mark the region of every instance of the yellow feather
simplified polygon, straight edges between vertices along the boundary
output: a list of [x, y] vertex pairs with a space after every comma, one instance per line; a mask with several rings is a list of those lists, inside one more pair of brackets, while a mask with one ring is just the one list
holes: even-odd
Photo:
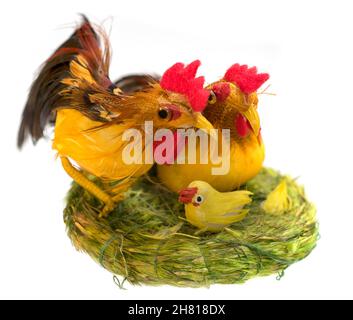
[[288, 194], [286, 180], [284, 179], [279, 183], [273, 191], [269, 193], [266, 199], [262, 204], [262, 207], [265, 212], [269, 214], [279, 215], [286, 211], [290, 209], [291, 205], [291, 200]]
[[148, 171], [153, 165], [135, 164], [128, 165], [123, 162], [122, 155], [122, 151], [127, 142], [122, 141], [121, 136], [126, 129], [131, 128], [131, 124], [129, 123], [108, 126], [103, 129], [93, 130], [101, 125], [101, 123], [93, 121], [83, 115], [79, 111], [68, 109], [60, 109], [57, 113], [55, 132], [55, 137], [53, 143], [53, 147], [61, 156], [65, 156], [71, 158], [82, 168], [94, 175], [103, 179], [118, 180], [128, 177], [141, 175]]
[[[70, 70], [73, 75], [77, 78], [86, 80], [87, 82], [91, 84], [95, 83], [95, 81], [92, 76], [86, 65], [82, 65], [76, 61], [74, 60], [72, 60], [70, 64]], [[82, 61], [83, 57], [79, 60]]]

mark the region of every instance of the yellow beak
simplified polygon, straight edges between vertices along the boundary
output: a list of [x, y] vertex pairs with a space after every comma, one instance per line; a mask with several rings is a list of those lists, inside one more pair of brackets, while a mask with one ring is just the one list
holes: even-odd
[[260, 131], [260, 122], [259, 115], [256, 108], [252, 105], [247, 111], [242, 112], [242, 113], [246, 118], [249, 122], [252, 129], [256, 136], [258, 136]]
[[194, 127], [201, 129], [207, 130], [214, 129], [213, 125], [200, 113], [198, 112], [196, 113], [195, 114], [196, 118], [195, 120]]

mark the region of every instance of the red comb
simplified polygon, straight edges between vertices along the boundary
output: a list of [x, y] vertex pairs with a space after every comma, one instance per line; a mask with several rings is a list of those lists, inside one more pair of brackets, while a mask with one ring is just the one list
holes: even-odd
[[235, 83], [243, 93], [248, 94], [256, 91], [261, 85], [269, 79], [269, 74], [265, 73], [258, 74], [256, 67], [249, 68], [245, 65], [234, 64], [229, 68], [225, 74], [224, 79], [227, 81]]
[[187, 98], [190, 104], [194, 111], [199, 112], [203, 111], [206, 106], [209, 95], [209, 92], [203, 88], [204, 82], [205, 81], [204, 77], [195, 77], [198, 69], [201, 63], [199, 60], [197, 60], [186, 66], [182, 63], [177, 63], [164, 72], [160, 82], [161, 87], [166, 90], [182, 94]]

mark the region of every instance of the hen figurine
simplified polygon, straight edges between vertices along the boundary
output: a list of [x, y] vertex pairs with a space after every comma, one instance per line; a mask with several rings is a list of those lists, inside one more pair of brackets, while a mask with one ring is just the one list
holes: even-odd
[[[207, 163], [203, 165], [200, 153], [200, 144], [197, 145], [196, 154], [198, 156], [196, 164], [180, 164], [164, 165], [158, 166], [158, 177], [168, 188], [176, 192], [187, 187], [192, 181], [201, 180], [210, 184], [219, 191], [225, 192], [234, 190], [255, 176], [261, 170], [264, 159], [264, 145], [261, 137], [260, 128], [260, 122], [257, 109], [258, 105], [258, 96], [256, 92], [259, 88], [270, 76], [265, 73], [257, 73], [256, 67], [249, 68], [245, 65], [235, 64], [228, 69], [223, 78], [219, 81], [211, 84], [206, 88], [209, 92], [209, 97], [207, 106], [203, 114], [211, 123], [215, 129], [230, 129], [230, 168], [228, 173], [224, 175], [213, 175], [212, 170], [213, 166], [210, 153]], [[222, 132], [218, 131], [218, 153], [222, 148]], [[187, 154], [188, 148], [185, 149]]]
[[179, 201], [185, 204], [185, 211], [186, 219], [193, 225], [197, 227], [202, 231], [219, 232], [227, 226], [233, 223], [241, 221], [247, 214], [249, 210], [243, 207], [251, 202], [251, 192], [243, 190], [223, 193], [219, 192], [206, 182], [200, 181], [194, 181], [186, 188], [180, 191], [179, 196]]
[[[55, 133], [53, 147], [58, 153], [64, 169], [76, 182], [103, 202], [104, 206], [99, 216], [106, 216], [114, 207], [116, 202], [123, 198], [123, 193], [137, 178], [145, 173], [152, 167], [154, 163], [126, 164], [122, 158], [122, 151], [128, 142], [121, 138], [127, 129], [137, 129], [144, 138], [144, 121], [153, 121], [154, 129], [165, 128], [173, 130], [182, 127], [213, 128], [210, 124], [200, 113], [206, 105], [209, 92], [203, 88], [204, 78], [195, 76], [201, 62], [195, 61], [187, 66], [177, 63], [165, 72], [159, 84], [151, 78], [144, 90], [129, 94], [123, 92], [111, 82], [108, 73], [110, 56], [109, 41], [104, 32], [97, 27], [93, 27], [85, 17], [83, 23], [67, 41], [63, 43], [45, 63], [30, 90], [27, 103], [24, 110], [18, 137], [18, 147], [22, 146], [28, 135], [36, 143], [43, 135], [43, 131], [49, 122], [55, 125]], [[86, 177], [85, 172], [95, 176], [104, 182], [103, 187], [99, 187], [92, 181]], [[142, 145], [144, 154], [149, 145]]]

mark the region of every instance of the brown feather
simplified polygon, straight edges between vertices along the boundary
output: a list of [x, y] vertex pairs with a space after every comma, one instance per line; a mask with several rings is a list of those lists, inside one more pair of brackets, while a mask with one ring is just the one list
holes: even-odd
[[160, 76], [156, 74], [149, 75], [147, 74], [131, 74], [133, 75], [128, 75], [120, 78], [114, 82], [115, 86], [119, 88], [122, 92], [127, 93], [134, 93], [134, 92], [143, 90], [149, 87], [150, 87], [151, 83], [159, 82], [160, 78]]
[[[55, 112], [57, 108], [63, 107], [67, 100], [62, 94], [63, 90], [70, 90], [70, 86], [62, 82], [63, 79], [72, 77], [70, 70], [71, 62], [80, 55], [87, 63], [87, 67], [99, 87], [109, 88], [112, 84], [108, 76], [110, 53], [107, 37], [101, 32], [105, 47], [105, 52], [101, 52], [98, 34], [93, 28], [87, 18], [83, 17], [83, 21], [81, 25], [71, 36], [68, 40], [64, 42], [44, 64], [30, 89], [27, 102], [24, 109], [18, 135], [18, 147], [20, 148], [28, 136], [31, 136], [34, 143], [42, 137], [46, 125], [55, 121]], [[80, 107], [86, 111], [86, 114], [95, 118], [96, 114], [94, 110], [94, 105], [87, 100], [83, 102], [86, 98], [85, 97], [89, 92], [80, 92], [82, 99]], [[92, 108], [92, 114], [88, 111]], [[76, 107], [74, 105], [66, 107]]]

